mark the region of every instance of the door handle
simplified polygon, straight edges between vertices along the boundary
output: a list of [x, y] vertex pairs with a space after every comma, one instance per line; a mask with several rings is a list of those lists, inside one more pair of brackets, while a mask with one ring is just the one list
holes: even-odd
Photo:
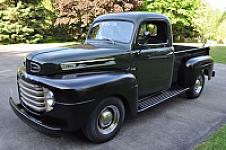
[[139, 51], [134, 51], [130, 54], [137, 56], [139, 56], [141, 54], [141, 50], [137, 50]]
[[174, 53], [172, 52], [171, 52], [166, 55], [172, 55]]

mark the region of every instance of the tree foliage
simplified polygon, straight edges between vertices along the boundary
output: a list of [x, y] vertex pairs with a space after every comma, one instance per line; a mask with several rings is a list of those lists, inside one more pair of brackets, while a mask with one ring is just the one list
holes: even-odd
[[[138, 0], [60, 0], [57, 2], [58, 6], [59, 16], [55, 24], [60, 28], [57, 29], [61, 29], [59, 33], [60, 34], [64, 33], [64, 34], [73, 36], [75, 39], [79, 39], [84, 38], [90, 24], [93, 20], [96, 17], [100, 15], [112, 12], [132, 11], [137, 10], [138, 10], [142, 3], [142, 1]], [[61, 31], [64, 30], [64, 32]]]
[[50, 23], [49, 19], [46, 17], [48, 13], [48, 12], [38, 0], [36, 1], [34, 0], [29, 2], [25, 0], [17, 1], [8, 0], [4, 0], [1, 4], [0, 11], [0, 43], [8, 44], [15, 43], [36, 43], [43, 40], [44, 36], [46, 33], [46, 29], [49, 27]]
[[181, 1], [177, 0], [163, 0], [165, 1], [157, 0], [31, 0], [0, 0], [0, 43], [8, 44], [13, 43], [34, 43], [46, 41], [60, 41], [79, 40], [84, 39], [89, 26], [93, 19], [100, 15], [113, 12], [131, 11], [142, 10], [152, 12], [162, 13], [169, 17], [172, 23], [174, 36], [174, 40], [177, 42], [192, 42], [200, 40], [205, 43], [209, 39], [216, 40], [221, 42], [226, 38], [226, 34], [224, 31], [226, 27], [226, 14], [216, 10], [213, 10], [201, 0], [185, 0]]
[[223, 22], [224, 24], [224, 22], [226, 19], [226, 11], [224, 11], [220, 17], [217, 22], [217, 27], [219, 27]]
[[218, 42], [219, 43], [223, 43], [223, 41], [226, 36], [225, 30], [226, 26], [226, 20], [225, 22], [226, 16], [226, 14], [219, 10], [213, 9], [207, 4], [203, 2], [197, 11], [196, 15], [193, 19], [193, 25], [195, 26], [195, 30], [199, 33], [201, 41], [201, 42], [205, 44], [209, 40], [213, 40]]
[[148, 11], [153, 12], [162, 13], [169, 17], [173, 26], [174, 36], [174, 38], [178, 41], [183, 41], [183, 38], [195, 36], [194, 34], [196, 34], [193, 30], [194, 28], [193, 23], [192, 21], [196, 14], [196, 10], [199, 8], [200, 4], [200, 0], [191, 0], [193, 1], [187, 0], [180, 1], [178, 0], [163, 0], [165, 1], [159, 0], [146, 0], [145, 2], [146, 8]]

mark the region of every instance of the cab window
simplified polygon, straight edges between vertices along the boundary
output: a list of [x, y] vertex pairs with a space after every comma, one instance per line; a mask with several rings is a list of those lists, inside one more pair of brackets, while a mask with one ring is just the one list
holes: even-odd
[[145, 22], [140, 25], [137, 41], [138, 44], [141, 45], [157, 45], [166, 44], [167, 42], [167, 36], [168, 38], [167, 29], [167, 24], [165, 22], [161, 21], [152, 21], [150, 22]]

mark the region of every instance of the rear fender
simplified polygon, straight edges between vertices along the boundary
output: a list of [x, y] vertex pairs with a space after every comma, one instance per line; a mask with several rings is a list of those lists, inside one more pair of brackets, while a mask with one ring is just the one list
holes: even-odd
[[197, 76], [201, 73], [207, 75], [209, 80], [211, 79], [213, 72], [213, 59], [209, 56], [197, 56], [199, 57], [194, 57], [187, 60], [185, 64], [185, 68], [184, 77], [185, 85], [190, 87], [191, 86], [193, 85]]

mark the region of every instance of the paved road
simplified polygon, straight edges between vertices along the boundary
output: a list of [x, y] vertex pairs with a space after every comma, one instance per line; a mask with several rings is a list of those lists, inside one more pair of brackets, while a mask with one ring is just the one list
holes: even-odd
[[35, 149], [39, 150], [44, 149], [48, 150], [63, 149], [82, 149], [125, 150], [137, 149], [142, 150], [181, 150], [192, 149], [194, 145], [218, 128], [222, 123], [226, 122], [226, 65], [218, 64], [215, 65], [215, 70], [217, 71], [217, 75], [215, 79], [207, 83], [202, 96], [196, 100], [188, 100], [182, 96], [161, 104], [138, 115], [137, 119], [127, 120], [120, 133], [113, 140], [103, 144], [92, 144], [86, 141], [83, 136], [79, 132], [71, 134], [66, 134], [60, 137], [53, 137], [47, 136], [32, 129], [19, 120], [11, 110], [8, 104], [8, 97], [10, 96], [17, 97], [16, 82], [16, 68], [22, 62], [24, 54], [15, 52], [0, 53], [0, 135], [0, 150], [17, 150], [26, 150]]

